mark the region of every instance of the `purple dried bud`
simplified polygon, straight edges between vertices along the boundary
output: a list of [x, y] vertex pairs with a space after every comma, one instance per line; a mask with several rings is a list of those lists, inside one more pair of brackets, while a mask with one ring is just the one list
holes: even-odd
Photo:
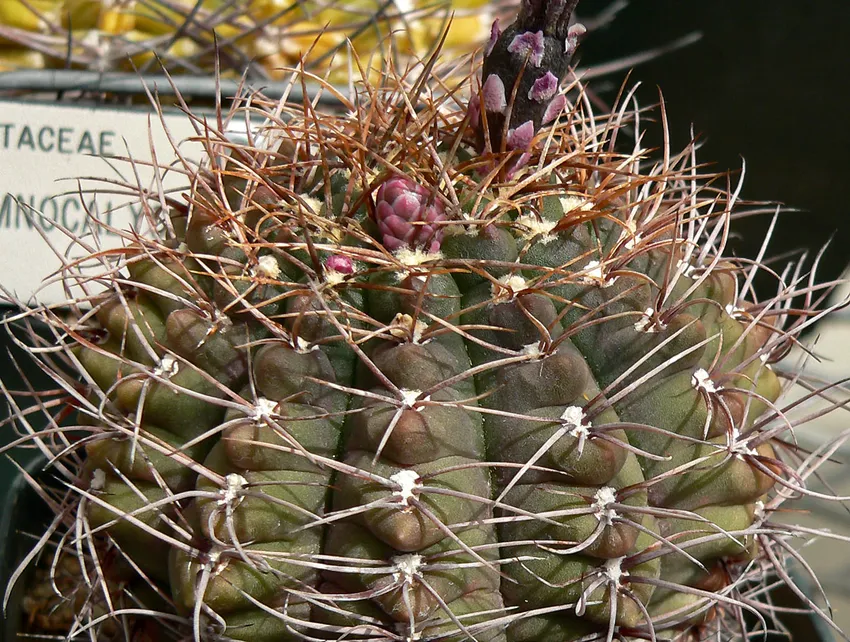
[[520, 149], [522, 150], [529, 149], [535, 133], [534, 128], [534, 124], [532, 120], [528, 120], [517, 128], [509, 129], [507, 135], [507, 149]]
[[342, 255], [332, 255], [326, 259], [324, 265], [327, 270], [331, 270], [343, 274], [349, 275], [354, 273], [354, 263], [350, 257]]
[[415, 248], [426, 248], [432, 252], [439, 251], [443, 230], [437, 223], [445, 219], [444, 205], [428, 190], [405, 177], [393, 177], [379, 187], [376, 198], [376, 219], [384, 246], [393, 251], [406, 247]]
[[489, 56], [491, 52], [502, 32], [498, 24], [498, 19], [495, 19], [491, 26], [490, 38], [488, 43], [485, 49], [485, 56]]
[[547, 124], [555, 119], [560, 113], [566, 105], [566, 97], [562, 94], [558, 94], [549, 104], [544, 113], [541, 123], [543, 125]]
[[513, 54], [517, 54], [523, 59], [528, 55], [529, 63], [535, 67], [539, 67], [542, 63], [545, 50], [544, 34], [541, 30], [536, 32], [528, 32], [517, 34], [508, 46], [507, 51]]
[[585, 34], [587, 30], [585, 26], [577, 23], [573, 25], [569, 28], [565, 44], [565, 52], [566, 56], [571, 58], [578, 46], [578, 40]]
[[499, 75], [491, 74], [486, 80], [482, 88], [482, 100], [484, 108], [487, 112], [504, 113], [507, 106], [507, 101], [505, 87]]
[[551, 71], [547, 71], [544, 75], [537, 79], [534, 83], [528, 94], [529, 99], [539, 102], [543, 102], [548, 100], [554, 96], [558, 88], [558, 79]]

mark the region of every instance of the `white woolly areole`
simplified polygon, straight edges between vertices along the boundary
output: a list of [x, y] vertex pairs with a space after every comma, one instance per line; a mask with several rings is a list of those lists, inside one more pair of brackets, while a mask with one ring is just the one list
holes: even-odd
[[516, 274], [503, 276], [498, 280], [498, 284], [494, 283], [491, 288], [491, 294], [495, 300], [508, 300], [512, 299], [519, 293], [528, 288], [528, 282], [522, 277]]
[[278, 405], [277, 403], [264, 397], [259, 397], [254, 408], [254, 419], [258, 421], [273, 414]]
[[400, 392], [402, 396], [402, 402], [403, 406], [411, 408], [413, 407], [422, 391], [413, 389], [401, 389]]
[[589, 435], [590, 424], [584, 424], [585, 415], [583, 409], [577, 406], [568, 406], [560, 416], [561, 421], [564, 426], [562, 430], [566, 429], [569, 435], [577, 439], [577, 452], [579, 459], [583, 454], [584, 447]]
[[300, 198], [305, 206], [306, 205], [314, 214], [320, 214], [322, 207], [322, 203], [319, 199], [309, 196], [304, 196]]
[[709, 373], [704, 369], [701, 368], [696, 370], [692, 376], [691, 381], [692, 385], [698, 390], [702, 390], [708, 393], [713, 393], [717, 392], [717, 388], [711, 379]]
[[393, 557], [391, 561], [393, 562], [395, 570], [393, 574], [393, 578], [406, 584], [412, 584], [418, 574], [424, 559], [421, 555], [414, 553]]
[[227, 568], [230, 557], [223, 557], [223, 553], [225, 552], [225, 548], [220, 546], [213, 546], [207, 553], [207, 561], [205, 564], [205, 568], [209, 570], [211, 575], [215, 577], [219, 575]]
[[293, 347], [296, 352], [300, 354], [305, 354], [314, 351], [319, 350], [319, 346], [311, 343], [305, 340], [301, 337], [296, 337], [294, 343]]
[[657, 332], [657, 328], [653, 321], [653, 317], [656, 311], [652, 308], [647, 308], [639, 320], [634, 325], [635, 331], [651, 333]]
[[162, 358], [158, 366], [155, 370], [155, 375], [168, 379], [179, 372], [180, 364], [173, 356], [165, 354]]
[[253, 275], [257, 276], [274, 279], [278, 277], [280, 273], [280, 267], [276, 259], [271, 255], [265, 255], [260, 257], [256, 266], [253, 271]]
[[739, 307], [734, 304], [729, 304], [725, 306], [725, 311], [729, 316], [733, 318], [740, 319], [745, 316], [745, 310]]
[[423, 334], [427, 330], [428, 324], [424, 321], [419, 319], [414, 323], [413, 334], [413, 343], [418, 344], [422, 343]]
[[606, 560], [602, 565], [602, 572], [609, 582], [610, 583], [619, 586], [623, 578], [628, 576], [628, 572], [622, 570], [622, 563], [627, 558], [623, 557]]
[[595, 515], [600, 522], [607, 526], [612, 524], [617, 515], [616, 511], [609, 506], [616, 502], [616, 489], [609, 487], [601, 487], [595, 494], [593, 507], [596, 511]]
[[236, 473], [230, 473], [225, 477], [226, 487], [219, 492], [223, 498], [217, 502], [221, 505], [231, 505], [238, 501], [241, 497], [242, 492], [249, 482], [242, 476]]
[[543, 220], [536, 216], [527, 214], [519, 216], [514, 223], [520, 227], [520, 235], [522, 239], [529, 240], [536, 239], [539, 243], [546, 244], [553, 241], [556, 237], [550, 233], [557, 226], [557, 222], [553, 221]]
[[733, 424], [729, 441], [729, 448], [731, 452], [735, 453], [736, 458], [741, 459], [746, 455], [757, 456], [758, 452], [749, 446], [747, 439], [741, 439], [741, 433], [739, 427]]
[[765, 509], [765, 505], [763, 501], [757, 500], [754, 504], [754, 510], [753, 512], [754, 516], [753, 527], [757, 528], [761, 526], [767, 517], [767, 513]]
[[582, 270], [586, 277], [598, 280], [604, 279], [604, 275], [601, 263], [596, 260], [591, 260]]
[[443, 255], [440, 251], [434, 252], [430, 252], [420, 248], [410, 248], [405, 246], [399, 249], [394, 255], [396, 259], [404, 265], [410, 267], [418, 266], [443, 259]]
[[106, 473], [101, 469], [99, 468], [94, 470], [92, 475], [92, 479], [89, 486], [89, 491], [99, 491], [103, 489], [105, 485], [106, 481]]
[[346, 274], [337, 271], [329, 268], [325, 268], [324, 273], [324, 279], [327, 284], [331, 286], [336, 286], [340, 284], [345, 280]]
[[585, 414], [582, 408], [577, 406], [570, 406], [564, 410], [560, 417], [562, 423], [566, 426], [571, 428], [570, 434], [576, 437], [579, 432], [583, 432], [586, 434], [590, 425], [588, 424], [584, 424]]
[[544, 355], [540, 349], [540, 343], [531, 343], [522, 347], [521, 354], [529, 356], [532, 360], [541, 359]]
[[584, 211], [590, 211], [593, 207], [591, 202], [583, 198], [573, 195], [566, 195], [559, 197], [559, 199], [565, 214], [575, 210]]
[[409, 499], [415, 498], [417, 489], [421, 488], [420, 478], [416, 471], [405, 469], [398, 472], [390, 476], [390, 480], [398, 484], [401, 488], [394, 493], [400, 497], [404, 506], [409, 506]]
[[604, 273], [602, 264], [596, 260], [591, 260], [580, 270], [581, 274], [579, 278], [580, 281], [586, 283], [595, 283], [603, 287], [607, 287], [613, 284], [617, 280], [617, 276], [612, 279], [608, 279]]

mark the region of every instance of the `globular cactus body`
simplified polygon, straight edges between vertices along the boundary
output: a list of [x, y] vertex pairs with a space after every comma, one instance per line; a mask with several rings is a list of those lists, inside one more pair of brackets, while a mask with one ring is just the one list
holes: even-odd
[[[122, 570], [129, 590], [157, 594], [145, 605], [161, 624], [161, 639], [277, 641], [311, 639], [539, 642], [588, 640], [734, 637], [733, 624], [758, 601], [743, 594], [756, 569], [783, 556], [782, 532], [769, 524], [770, 514], [803, 481], [782, 457], [790, 445], [776, 439], [789, 421], [777, 405], [782, 386], [773, 365], [802, 324], [781, 325], [792, 286], [767, 303], [751, 300], [752, 270], [724, 257], [722, 243], [736, 197], [697, 182], [690, 150], [646, 169], [644, 149], [621, 150], [617, 132], [633, 117], [623, 110], [595, 121], [560, 88], [580, 29], [568, 25], [573, 4], [526, 2], [516, 25], [493, 35], [474, 112], [451, 97], [426, 99], [399, 80], [349, 103], [347, 116], [292, 111], [271, 149], [235, 149], [210, 137], [211, 164], [197, 171], [188, 201], [158, 211], [156, 240], [133, 239], [117, 267], [101, 278], [108, 291], [86, 299], [93, 307], [72, 321], [41, 312], [59, 340], [58, 357], [82, 383], [64, 387], [79, 412], [78, 441], [41, 444], [61, 450], [72, 488], [66, 502], [83, 565]], [[96, 618], [107, 595], [93, 581], [81, 619]], [[545, 147], [534, 141], [547, 124]]]

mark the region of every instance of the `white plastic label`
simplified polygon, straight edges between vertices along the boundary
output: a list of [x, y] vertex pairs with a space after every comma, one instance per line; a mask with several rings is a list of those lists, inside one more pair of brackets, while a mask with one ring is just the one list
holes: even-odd
[[[56, 278], [45, 281], [63, 264], [60, 258], [71, 245], [71, 239], [62, 229], [93, 244], [90, 213], [116, 228], [143, 231], [142, 209], [132, 191], [101, 179], [155, 188], [151, 148], [156, 149], [156, 163], [163, 167], [178, 159], [170, 138], [178, 144], [180, 155], [194, 162], [200, 161], [202, 149], [199, 143], [180, 142], [196, 134], [188, 117], [180, 114], [170, 114], [163, 117], [168, 135], [159, 116], [146, 110], [88, 107], [0, 101], [0, 284], [22, 301], [29, 302], [33, 296], [42, 304], [57, 303], [68, 298]], [[122, 246], [123, 241], [119, 235], [101, 229], [98, 234], [98, 245], [104, 249]], [[165, 172], [163, 186], [167, 189], [181, 188], [189, 182], [180, 172]], [[64, 260], [85, 254], [80, 248], [75, 248]], [[106, 158], [110, 156], [132, 158], [136, 163]]]

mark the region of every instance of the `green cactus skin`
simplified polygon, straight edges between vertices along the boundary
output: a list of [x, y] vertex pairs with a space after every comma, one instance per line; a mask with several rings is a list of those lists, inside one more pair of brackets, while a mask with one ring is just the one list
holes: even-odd
[[[622, 128], [639, 120], [625, 105], [604, 118], [560, 89], [547, 99], [566, 115], [528, 145], [481, 153], [483, 121], [493, 101], [485, 95], [471, 112], [451, 96], [425, 95], [388, 76], [385, 87], [361, 95], [343, 116], [290, 109], [287, 124], [277, 124], [270, 148], [239, 150], [210, 141], [211, 164], [198, 170], [187, 203], [159, 213], [166, 237], [130, 243], [115, 266], [100, 278], [107, 291], [75, 302], [72, 320], [39, 310], [61, 346], [43, 365], [65, 383], [63, 404], [77, 408], [78, 425], [31, 438], [49, 453], [70, 487], [59, 508], [58, 549], [77, 552], [97, 608], [82, 606], [77, 625], [107, 635], [116, 628], [97, 579], [121, 569], [140, 618], [164, 640], [279, 642], [302, 640], [557, 642], [623, 639], [734, 639], [728, 624], [759, 604], [744, 593], [784, 551], [784, 532], [769, 517], [794, 492], [806, 493], [781, 434], [793, 425], [778, 404], [782, 381], [772, 365], [805, 325], [809, 310], [792, 323], [781, 317], [797, 286], [783, 284], [775, 300], [755, 302], [746, 286], [759, 266], [724, 258], [723, 244], [737, 195], [698, 178], [692, 147], [649, 166], [639, 143], [625, 149]], [[484, 74], [513, 74], [514, 40], [539, 28], [546, 47], [567, 43], [550, 67], [562, 77], [580, 30], [567, 28], [574, 3], [525, 2], [518, 23], [493, 37]], [[440, 201], [426, 247], [387, 248], [379, 229], [410, 241], [426, 196]], [[541, 132], [546, 107], [529, 98], [514, 111]], [[394, 203], [375, 204], [392, 178]], [[405, 201], [405, 184], [420, 201]]]

